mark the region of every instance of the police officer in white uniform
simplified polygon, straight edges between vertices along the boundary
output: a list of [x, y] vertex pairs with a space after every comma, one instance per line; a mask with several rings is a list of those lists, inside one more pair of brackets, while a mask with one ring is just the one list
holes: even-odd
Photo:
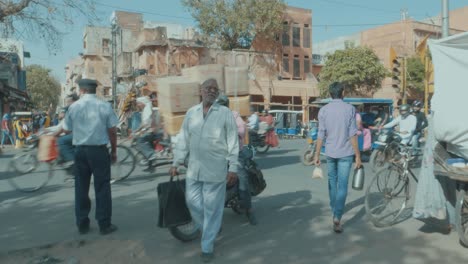
[[[83, 79], [78, 82], [82, 98], [70, 106], [65, 120], [64, 129], [68, 133], [73, 132], [73, 144], [76, 148], [75, 157], [75, 207], [76, 223], [80, 234], [88, 233], [90, 228], [90, 221], [88, 216], [91, 208], [91, 202], [88, 194], [90, 185], [91, 175], [94, 175], [94, 186], [96, 197], [96, 216], [102, 236], [117, 231], [117, 227], [111, 223], [112, 205], [110, 179], [111, 161], [116, 162], [116, 127], [118, 123], [118, 119], [110, 104], [97, 98], [96, 93], [97, 81], [89, 79]], [[107, 146], [110, 140], [111, 146], [111, 153], [109, 153]]]

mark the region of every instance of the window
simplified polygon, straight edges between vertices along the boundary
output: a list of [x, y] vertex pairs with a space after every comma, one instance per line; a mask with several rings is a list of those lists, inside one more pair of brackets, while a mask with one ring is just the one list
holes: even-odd
[[283, 57], [283, 72], [287, 72], [288, 74], [289, 70], [289, 58], [287, 54], [284, 54]]
[[87, 40], [83, 41], [83, 48], [86, 49], [86, 41]]
[[310, 48], [311, 46], [311, 28], [309, 28], [308, 25], [304, 25], [308, 27], [305, 27], [304, 26], [303, 33], [303, 47], [306, 48]]
[[293, 65], [293, 77], [296, 78], [300, 78], [301, 76], [300, 67], [300, 63], [299, 56], [297, 55], [294, 56]]
[[290, 44], [290, 37], [289, 33], [290, 29], [288, 23], [286, 22], [284, 22], [283, 26], [282, 41], [282, 45], [285, 46], [289, 46]]
[[92, 74], [96, 73], [95, 72], [94, 66], [89, 66], [88, 72]]
[[301, 31], [299, 27], [293, 27], [293, 46], [296, 47], [300, 47], [300, 31]]
[[181, 64], [181, 68], [185, 68], [186, 66], [186, 64]]
[[309, 56], [305, 56], [304, 59], [304, 75], [308, 74], [309, 72], [310, 74], [310, 61]]
[[108, 39], [102, 39], [102, 52], [105, 54], [109, 54], [110, 50], [109, 48], [110, 40]]
[[103, 91], [103, 95], [105, 96], [109, 96], [110, 94], [110, 89], [111, 91], [110, 87], [104, 87]]

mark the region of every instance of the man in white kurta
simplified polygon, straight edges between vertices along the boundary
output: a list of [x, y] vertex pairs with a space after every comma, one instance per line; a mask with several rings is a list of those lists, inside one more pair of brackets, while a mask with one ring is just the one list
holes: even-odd
[[186, 200], [194, 222], [202, 231], [201, 243], [203, 260], [208, 261], [213, 258], [214, 242], [221, 225], [224, 207], [226, 184], [233, 184], [237, 180], [238, 158], [239, 145], [236, 122], [229, 108], [216, 104], [215, 101], [219, 94], [218, 86], [215, 79], [209, 79], [202, 84], [201, 91], [203, 102], [189, 109], [184, 120], [175, 150], [175, 158], [170, 173], [174, 177], [177, 173], [177, 166], [183, 164], [186, 156], [190, 152], [186, 181]]

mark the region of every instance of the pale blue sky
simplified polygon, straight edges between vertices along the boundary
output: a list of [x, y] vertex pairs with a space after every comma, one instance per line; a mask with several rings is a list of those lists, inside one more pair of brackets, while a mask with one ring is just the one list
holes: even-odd
[[[365, 29], [375, 27], [375, 24], [382, 24], [400, 20], [400, 9], [407, 8], [410, 17], [417, 19], [422, 19], [440, 14], [441, 8], [441, 0], [286, 0], [288, 4], [293, 6], [312, 9], [313, 43], [358, 32]], [[192, 18], [181, 5], [179, 0], [98, 0], [97, 11], [101, 20], [97, 25], [108, 25], [110, 15], [115, 8], [109, 6], [119, 7], [120, 10], [146, 12], [143, 19], [152, 21], [167, 22], [174, 22], [186, 25], [196, 25]], [[83, 28], [88, 22], [85, 18], [78, 18], [64, 39], [62, 51], [50, 55], [43, 43], [39, 43], [35, 40], [24, 40], [25, 51], [31, 51], [31, 58], [26, 60], [26, 64], [40, 64], [52, 69], [54, 75], [64, 82], [64, 68], [67, 61], [78, 55], [82, 50], [82, 40]], [[468, 5], [468, 0], [450, 0], [450, 10]]]

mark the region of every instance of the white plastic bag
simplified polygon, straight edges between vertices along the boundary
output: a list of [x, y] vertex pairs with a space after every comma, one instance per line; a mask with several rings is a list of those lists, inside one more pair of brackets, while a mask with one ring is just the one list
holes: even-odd
[[312, 179], [323, 179], [323, 172], [321, 168], [322, 167], [318, 167], [318, 166], [314, 168], [312, 175]]

